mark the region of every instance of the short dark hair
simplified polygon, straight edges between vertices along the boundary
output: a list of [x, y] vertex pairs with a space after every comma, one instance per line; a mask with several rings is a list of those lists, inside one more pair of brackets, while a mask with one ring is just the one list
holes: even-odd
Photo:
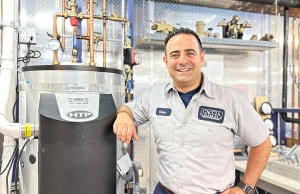
[[171, 38], [176, 35], [181, 34], [190, 34], [192, 35], [198, 40], [200, 48], [200, 52], [202, 50], [202, 46], [201, 41], [199, 37], [194, 31], [187, 28], [181, 28], [173, 30], [170, 34], [169, 32], [168, 36], [165, 39], [165, 47], [170, 39]]

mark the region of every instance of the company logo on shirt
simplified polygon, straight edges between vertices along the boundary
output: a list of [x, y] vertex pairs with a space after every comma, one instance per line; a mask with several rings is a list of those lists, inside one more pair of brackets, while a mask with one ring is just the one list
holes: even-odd
[[170, 116], [171, 114], [171, 109], [167, 108], [157, 108], [156, 111], [156, 115], [163, 116]]
[[201, 120], [209, 121], [219, 123], [223, 123], [225, 115], [225, 111], [222, 109], [210, 107], [202, 106], [200, 106], [199, 109], [198, 115], [198, 119]]

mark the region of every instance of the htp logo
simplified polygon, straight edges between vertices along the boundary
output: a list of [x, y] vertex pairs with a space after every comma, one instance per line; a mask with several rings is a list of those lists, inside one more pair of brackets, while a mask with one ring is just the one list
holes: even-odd
[[69, 112], [65, 115], [69, 118], [76, 119], [85, 119], [89, 118], [93, 116], [93, 113], [88, 111], [72, 111], [70, 112]]

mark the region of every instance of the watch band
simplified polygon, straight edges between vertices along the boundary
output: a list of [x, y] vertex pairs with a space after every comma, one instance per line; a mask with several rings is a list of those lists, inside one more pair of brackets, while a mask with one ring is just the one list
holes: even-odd
[[237, 186], [241, 188], [244, 192], [246, 194], [254, 194], [255, 192], [255, 190], [253, 186], [246, 184], [245, 183], [241, 181]]

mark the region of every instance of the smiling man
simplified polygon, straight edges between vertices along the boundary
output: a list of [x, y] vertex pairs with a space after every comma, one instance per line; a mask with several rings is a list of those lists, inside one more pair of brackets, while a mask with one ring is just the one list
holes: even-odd
[[[149, 120], [152, 124], [158, 155], [158, 183], [153, 194], [214, 194], [218, 193], [227, 194], [254, 194], [254, 187], [262, 172], [267, 162], [271, 147], [269, 136], [269, 131], [248, 100], [239, 92], [232, 88], [219, 85], [209, 81], [205, 75], [200, 72], [204, 61], [205, 54], [202, 50], [201, 41], [194, 31], [185, 28], [181, 28], [172, 32], [165, 40], [165, 55], [163, 59], [173, 82], [150, 87], [141, 96], [130, 102], [119, 107], [114, 125], [114, 132], [122, 142], [128, 142], [132, 139], [138, 140], [135, 126], [141, 125]], [[234, 185], [235, 175], [235, 170], [233, 148], [233, 140], [234, 134], [238, 136], [251, 147], [246, 171], [241, 183]]]

